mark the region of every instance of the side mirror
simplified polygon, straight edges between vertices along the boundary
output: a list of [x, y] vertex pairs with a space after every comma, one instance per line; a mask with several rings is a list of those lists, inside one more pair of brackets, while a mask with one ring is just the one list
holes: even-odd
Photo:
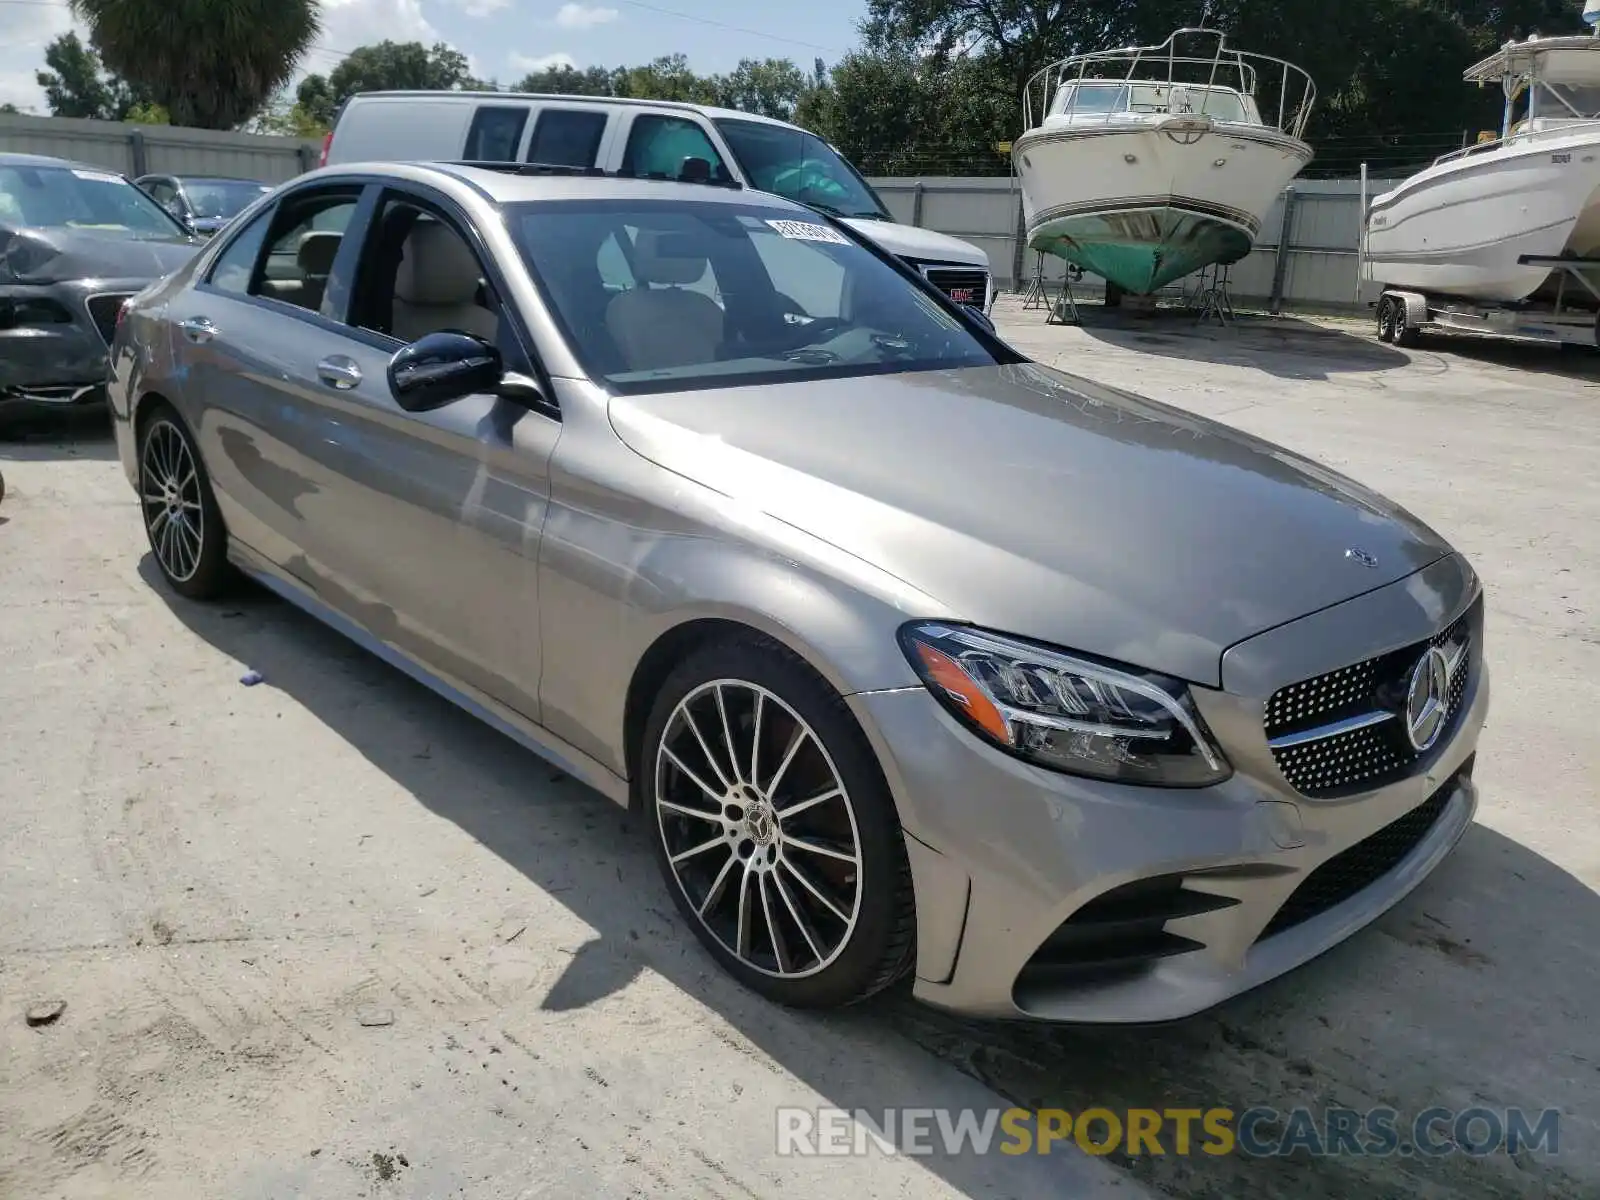
[[464, 333], [445, 331], [428, 334], [397, 352], [391, 359], [386, 373], [390, 390], [397, 403], [408, 412], [425, 412], [437, 409], [470, 395], [496, 393], [505, 374], [501, 352], [487, 341]]
[[964, 303], [963, 307], [968, 315], [986, 329], [990, 334], [996, 334], [997, 330], [993, 321], [987, 313], [979, 306]]

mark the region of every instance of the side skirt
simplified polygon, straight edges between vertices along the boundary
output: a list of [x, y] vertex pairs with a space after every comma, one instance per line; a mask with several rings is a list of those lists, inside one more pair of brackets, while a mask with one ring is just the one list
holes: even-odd
[[486, 724], [623, 807], [630, 807], [629, 783], [580, 750], [485, 695], [439, 677], [409, 655], [377, 639], [368, 630], [322, 602], [299, 581], [288, 576], [234, 541], [229, 548], [229, 560], [254, 581]]

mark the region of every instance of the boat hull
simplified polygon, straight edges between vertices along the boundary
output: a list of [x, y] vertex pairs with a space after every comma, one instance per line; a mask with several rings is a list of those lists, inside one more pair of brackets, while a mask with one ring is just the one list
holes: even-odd
[[1178, 119], [1160, 123], [1096, 124], [1088, 127], [1042, 128], [1025, 134], [1013, 148], [1022, 194], [1029, 247], [1064, 258], [1133, 294], [1147, 294], [1208, 265], [1237, 262], [1251, 250], [1266, 215], [1282, 190], [1312, 157], [1310, 147], [1273, 129]]
[[1527, 257], [1600, 257], [1600, 124], [1559, 137], [1538, 137], [1436, 164], [1373, 200], [1368, 218], [1365, 260], [1368, 279], [1385, 286], [1491, 302], [1514, 303], [1531, 298], [1549, 278], [1551, 265], [1520, 261]]

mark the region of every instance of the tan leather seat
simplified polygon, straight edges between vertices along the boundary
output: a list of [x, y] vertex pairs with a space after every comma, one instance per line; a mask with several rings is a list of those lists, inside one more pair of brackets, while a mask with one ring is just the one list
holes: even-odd
[[338, 232], [312, 230], [302, 235], [298, 243], [296, 259], [302, 282], [298, 295], [291, 297], [292, 301], [314, 311], [320, 311], [329, 275], [342, 243], [342, 234]]
[[724, 337], [724, 311], [710, 296], [683, 286], [699, 282], [706, 274], [708, 258], [690, 236], [682, 233], [640, 230], [633, 252], [634, 288], [613, 298], [606, 309], [606, 325], [628, 371], [660, 370], [713, 362]]
[[461, 236], [447, 226], [431, 220], [418, 223], [407, 237], [395, 282], [391, 326], [391, 335], [409, 343], [433, 332], [455, 329], [494, 342], [498, 332], [498, 318], [476, 301], [482, 281], [478, 261]]

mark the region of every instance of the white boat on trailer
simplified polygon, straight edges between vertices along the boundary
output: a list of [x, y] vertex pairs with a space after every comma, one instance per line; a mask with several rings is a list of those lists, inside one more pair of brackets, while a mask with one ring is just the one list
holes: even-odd
[[[1209, 265], [1236, 263], [1251, 250], [1266, 215], [1284, 188], [1313, 157], [1302, 137], [1316, 96], [1310, 75], [1284, 60], [1234, 50], [1218, 30], [1184, 28], [1159, 45], [1123, 48], [1070, 56], [1043, 69], [1027, 84], [1023, 99], [1028, 129], [1013, 144], [1012, 155], [1020, 181], [1028, 243], [1036, 251], [1053, 254], [1133, 294], [1147, 294]], [[1277, 119], [1263, 119], [1263, 106]]]
[[1512, 41], [1465, 72], [1467, 81], [1501, 86], [1505, 99], [1500, 135], [1447, 155], [1370, 202], [1362, 246], [1362, 276], [1383, 288], [1377, 303], [1378, 331], [1381, 340], [1411, 345], [1422, 331], [1437, 329], [1594, 346], [1600, 314], [1600, 37], [1591, 34]]

